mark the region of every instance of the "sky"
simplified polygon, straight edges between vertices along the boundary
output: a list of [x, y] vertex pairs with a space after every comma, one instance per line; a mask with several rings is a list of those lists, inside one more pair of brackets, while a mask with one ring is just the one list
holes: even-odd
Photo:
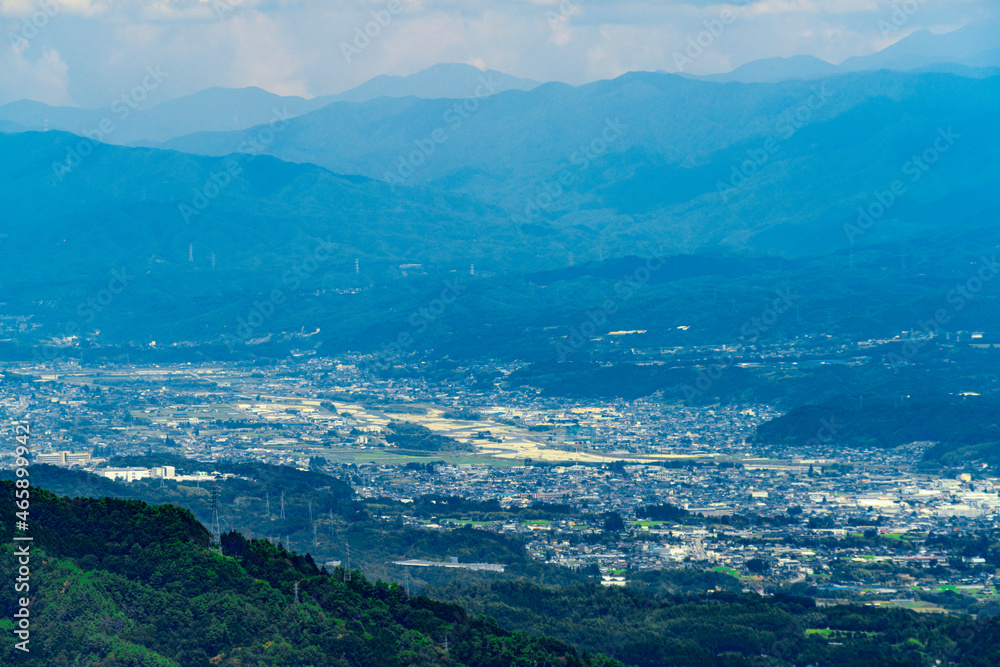
[[[467, 63], [541, 81], [560, 80], [574, 85], [638, 70], [706, 74], [726, 71], [759, 58], [807, 54], [838, 63], [851, 56], [871, 54], [919, 29], [947, 32], [973, 22], [997, 18], [1000, 0], [733, 0], [730, 4], [705, 1], [503, 0], [0, 0], [0, 104], [29, 98], [54, 105], [105, 107], [148, 79], [149, 68], [161, 73], [148, 93], [150, 101], [182, 96], [213, 86], [236, 87], [257, 86], [278, 94], [310, 97], [341, 92], [380, 74], [407, 75], [441, 62]], [[699, 39], [704, 46], [690, 51], [691, 41]]]

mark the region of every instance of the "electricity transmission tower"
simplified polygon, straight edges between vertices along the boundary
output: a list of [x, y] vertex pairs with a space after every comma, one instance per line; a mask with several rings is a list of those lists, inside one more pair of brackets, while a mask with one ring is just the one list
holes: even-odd
[[218, 490], [216, 481], [213, 481], [211, 501], [212, 505], [212, 522], [211, 527], [213, 543], [217, 545], [221, 545], [221, 530], [219, 522], [218, 503]]

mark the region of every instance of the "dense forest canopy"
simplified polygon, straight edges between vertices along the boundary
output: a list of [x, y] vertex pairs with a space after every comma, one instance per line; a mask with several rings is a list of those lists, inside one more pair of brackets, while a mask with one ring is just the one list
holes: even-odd
[[[628, 590], [585, 584], [561, 587], [541, 586], [525, 580], [445, 586], [432, 593], [450, 603], [409, 596], [400, 585], [370, 581], [357, 572], [319, 568], [312, 557], [229, 531], [222, 536], [220, 554], [212, 549], [208, 532], [189, 511], [170, 505], [153, 506], [138, 501], [60, 497], [38, 488], [31, 489], [32, 553], [32, 653], [15, 656], [15, 637], [7, 632], [1, 649], [4, 664], [49, 665], [283, 665], [384, 666], [437, 665], [528, 666], [791, 665], [809, 664], [922, 665], [938, 660], [952, 664], [985, 665], [1000, 662], [1000, 620], [936, 617], [904, 611], [848, 606], [817, 608], [812, 600], [781, 595], [761, 596], [727, 592], [729, 577], [701, 575], [688, 582], [641, 576], [643, 587]], [[9, 581], [15, 576], [12, 523], [4, 521], [2, 574]], [[0, 624], [11, 631], [15, 601], [5, 597]], [[0, 501], [13, 504], [15, 485], [0, 481]], [[675, 592], [693, 584], [716, 592], [691, 596]]]

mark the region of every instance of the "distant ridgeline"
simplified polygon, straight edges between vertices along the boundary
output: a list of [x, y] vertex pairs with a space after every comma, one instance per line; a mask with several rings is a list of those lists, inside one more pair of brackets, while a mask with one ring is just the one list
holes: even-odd
[[[996, 260], [1000, 76], [976, 78], [918, 71], [852, 73], [819, 82], [721, 84], [660, 73], [634, 73], [577, 87], [554, 84], [493, 95], [402, 187], [384, 181], [386, 166], [397, 163], [435, 128], [427, 124], [455, 100], [374, 99], [360, 104], [341, 102], [293, 119], [268, 148], [274, 156], [236, 154], [247, 133], [199, 133], [172, 141], [167, 150], [98, 144], [74, 169], [52, 173], [82, 139], [62, 131], [0, 134], [0, 197], [16, 225], [0, 243], [0, 275], [8, 318], [0, 358], [33, 359], [33, 345], [54, 338], [97, 344], [45, 350], [42, 358], [120, 355], [140, 364], [155, 339], [158, 360], [287, 356], [291, 348], [323, 352], [444, 349], [453, 357], [556, 359], [558, 342], [583, 355], [608, 332], [640, 332], [624, 340], [648, 348], [831, 333], [857, 338], [913, 330], [943, 308], [949, 330], [996, 331], [1000, 315], [987, 299], [998, 283]], [[763, 327], [751, 324], [772, 300], [792, 286], [794, 312]], [[912, 174], [914, 156], [929, 150], [938, 158], [928, 175]], [[807, 123], [787, 124], [815, 101], [816, 88], [827, 91]], [[600, 156], [581, 157], [580, 148], [598, 140], [606, 145]], [[623, 127], [613, 143], [604, 138], [610, 122]], [[948, 293], [977, 276], [978, 286], [961, 294]], [[239, 176], [216, 183], [228, 165], [239, 169]], [[373, 123], [392, 132], [372, 134]]]
[[[248, 541], [236, 532], [223, 535], [221, 556], [209, 550], [210, 535], [190, 512], [171, 505], [155, 507], [134, 501], [59, 498], [36, 487], [31, 492], [31, 592], [31, 633], [30, 654], [16, 650], [12, 620], [15, 609], [13, 593], [0, 597], [0, 664], [46, 667], [81, 664], [196, 667], [250, 665], [400, 666], [445, 664], [498, 667], [505, 665], [611, 666], [621, 664], [599, 656], [580, 656], [574, 648], [555, 640], [507, 632], [488, 619], [471, 617], [459, 606], [406, 595], [401, 586], [370, 582], [357, 573], [345, 584], [342, 570], [330, 574], [317, 568], [311, 557], [292, 553], [261, 540]], [[0, 577], [10, 583], [17, 575], [17, 560], [13, 554], [13, 524], [4, 517]], [[14, 483], [0, 481], [0, 505], [14, 507]]]
[[850, 407], [843, 402], [819, 406], [813, 405], [801, 406], [780, 417], [760, 425], [751, 440], [758, 445], [779, 444], [809, 447], [829, 443], [861, 448], [892, 448], [916, 442], [938, 443], [926, 453], [927, 460], [946, 464], [969, 463], [978, 460], [992, 464], [1000, 464], [1000, 405], [993, 400], [969, 399], [959, 402], [922, 403], [902, 405], [866, 404], [863, 408], [857, 403]]

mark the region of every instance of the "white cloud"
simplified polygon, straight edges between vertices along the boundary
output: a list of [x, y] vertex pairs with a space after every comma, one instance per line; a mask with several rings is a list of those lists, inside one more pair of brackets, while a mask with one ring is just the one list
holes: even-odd
[[30, 18], [40, 13], [52, 17], [62, 14], [73, 14], [83, 16], [95, 16], [103, 13], [108, 10], [108, 4], [103, 0], [0, 0], [0, 17], [9, 16], [20, 18]]
[[[23, 46], [0, 45], [0, 100], [28, 97], [73, 101], [85, 106], [102, 106], [133, 85], [135, 77], [148, 65], [159, 65], [172, 74], [161, 94], [174, 97], [212, 86], [257, 86], [281, 93], [317, 95], [339, 92], [379, 74], [408, 74], [439, 62], [475, 63], [525, 77], [579, 83], [632, 70], [674, 70], [672, 55], [726, 7], [738, 17], [688, 71], [699, 73], [723, 71], [757, 58], [809, 54], [834, 62], [872, 52], [887, 42], [875, 26], [878, 18], [893, 11], [889, 0], [755, 0], [750, 3], [709, 0], [402, 0], [404, 8], [350, 65], [338, 47], [388, 5], [388, 0], [0, 0], [0, 33], [17, 35], [25, 20], [47, 3], [57, 3], [61, 10]], [[928, 0], [907, 25], [907, 30], [962, 25], [994, 13], [997, 0]]]
[[33, 61], [13, 49], [2, 49], [0, 53], [0, 104], [23, 99], [31, 99], [55, 106], [72, 104], [72, 100], [68, 92], [68, 67], [56, 50], [45, 51], [38, 59]]

